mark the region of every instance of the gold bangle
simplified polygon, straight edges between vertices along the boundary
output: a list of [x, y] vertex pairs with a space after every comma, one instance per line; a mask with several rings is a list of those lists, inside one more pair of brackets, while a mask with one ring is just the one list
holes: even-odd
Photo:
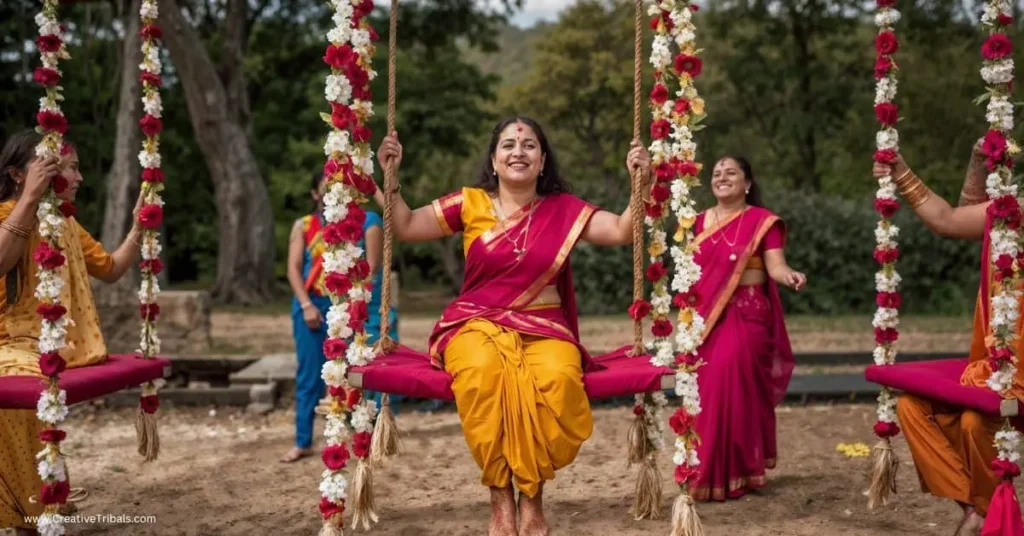
[[27, 229], [23, 227], [5, 220], [6, 221], [0, 222], [0, 228], [4, 229], [8, 231], [18, 237], [25, 239], [29, 239], [30, 233]]
[[912, 173], [912, 170], [908, 167], [904, 173], [899, 176], [899, 177], [894, 179], [894, 182], [898, 184], [902, 182], [908, 175]]

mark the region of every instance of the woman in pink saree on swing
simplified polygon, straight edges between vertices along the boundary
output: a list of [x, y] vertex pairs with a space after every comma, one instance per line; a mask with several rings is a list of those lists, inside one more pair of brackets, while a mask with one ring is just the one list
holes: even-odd
[[788, 266], [784, 254], [786, 228], [780, 218], [764, 207], [748, 160], [728, 155], [716, 163], [710, 185], [718, 204], [699, 215], [695, 222], [696, 262], [701, 268], [701, 277], [693, 289], [680, 298], [695, 301], [706, 326], [698, 354], [705, 363], [697, 375], [703, 409], [697, 418], [696, 429], [702, 440], [697, 453], [704, 471], [689, 483], [693, 499], [722, 501], [740, 496], [764, 486], [766, 470], [775, 466], [777, 456], [775, 407], [783, 400], [793, 369], [794, 359], [783, 317], [778, 284], [800, 291], [806, 283], [806, 276]]
[[[553, 479], [557, 470], [570, 464], [592, 431], [593, 422], [582, 376], [589, 358], [580, 344], [569, 256], [579, 239], [598, 245], [624, 245], [632, 243], [630, 208], [619, 214], [603, 211], [569, 193], [568, 185], [561, 179], [555, 157], [539, 124], [522, 116], [503, 120], [495, 127], [476, 187], [467, 187], [413, 211], [395, 191], [393, 227], [397, 239], [408, 242], [432, 240], [462, 232], [466, 261], [463, 285], [459, 296], [445, 309], [429, 340], [431, 362], [453, 375], [452, 388], [467, 444], [482, 473], [481, 483], [491, 490], [491, 535], [547, 535], [541, 500], [544, 482]], [[397, 170], [403, 152], [396, 133], [391, 133], [382, 143], [377, 155], [382, 167], [392, 162]], [[643, 147], [635, 143], [626, 158], [627, 169], [640, 168], [645, 181], [649, 181], [650, 158]], [[384, 194], [378, 190], [374, 198], [383, 206]], [[518, 506], [513, 485], [519, 490]]]

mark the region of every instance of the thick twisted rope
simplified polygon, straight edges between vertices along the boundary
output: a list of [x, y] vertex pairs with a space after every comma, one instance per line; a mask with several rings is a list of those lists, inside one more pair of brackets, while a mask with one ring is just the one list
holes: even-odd
[[[632, 231], [633, 257], [633, 295], [634, 303], [643, 300], [644, 294], [643, 269], [643, 225], [644, 205], [642, 199], [643, 170], [639, 167], [635, 167], [631, 170], [631, 196], [630, 200]], [[633, 143], [638, 144], [640, 140], [641, 116], [641, 105], [642, 43], [643, 9], [642, 0], [635, 0], [634, 65], [633, 128]], [[643, 355], [643, 318], [634, 318], [632, 356]]]
[[[383, 277], [381, 293], [381, 328], [378, 349], [381, 353], [387, 353], [397, 348], [398, 344], [390, 336], [391, 280], [391, 272], [393, 249], [393, 218], [392, 214], [395, 194], [397, 193], [398, 183], [393, 159], [388, 161], [385, 167], [384, 196], [385, 201], [383, 209], [384, 230], [382, 267]], [[391, 135], [395, 130], [396, 102], [396, 63], [398, 0], [391, 0], [389, 24], [387, 134]]]

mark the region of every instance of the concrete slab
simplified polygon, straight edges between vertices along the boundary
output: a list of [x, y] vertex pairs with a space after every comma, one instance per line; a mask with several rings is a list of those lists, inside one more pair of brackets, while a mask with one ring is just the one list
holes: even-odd
[[274, 381], [293, 382], [297, 371], [297, 359], [295, 353], [274, 354], [261, 357], [246, 367], [230, 375], [231, 384], [243, 384], [266, 383]]

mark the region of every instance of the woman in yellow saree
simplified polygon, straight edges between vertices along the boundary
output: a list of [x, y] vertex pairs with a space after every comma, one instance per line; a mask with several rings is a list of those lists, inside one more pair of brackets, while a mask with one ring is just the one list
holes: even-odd
[[[477, 187], [463, 188], [414, 211], [398, 196], [393, 213], [393, 229], [402, 241], [427, 241], [462, 232], [467, 265], [461, 293], [443, 313], [430, 338], [430, 354], [436, 366], [445, 368], [453, 377], [452, 387], [469, 451], [482, 471], [482, 483], [490, 489], [492, 510], [490, 529], [491, 535], [547, 535], [541, 500], [543, 483], [554, 478], [555, 471], [571, 463], [592, 430], [592, 417], [581, 377], [588, 357], [579, 343], [574, 295], [568, 258], [578, 239], [599, 245], [624, 245], [632, 242], [630, 209], [620, 215], [599, 210], [571, 194], [559, 175], [555, 157], [539, 124], [526, 117], [513, 117], [500, 122], [494, 130]], [[394, 132], [384, 140], [378, 153], [382, 165], [401, 163], [401, 147]], [[649, 157], [643, 148], [635, 144], [627, 158], [628, 167], [649, 170]], [[517, 508], [513, 486], [519, 490], [517, 527]], [[383, 205], [383, 193], [377, 191], [376, 200]]]
[[[40, 303], [34, 294], [37, 282], [37, 264], [32, 254], [41, 239], [37, 229], [36, 208], [53, 180], [67, 181], [61, 196], [70, 208], [83, 179], [78, 168], [78, 155], [74, 148], [67, 144], [60, 160], [42, 160], [35, 157], [35, 148], [43, 138], [32, 130], [11, 136], [0, 154], [0, 275], [0, 334], [0, 375], [31, 375], [41, 377], [38, 346], [41, 325], [35, 309]], [[137, 261], [140, 251], [141, 230], [136, 224], [118, 249], [111, 255], [66, 211], [67, 230], [60, 239], [67, 263], [61, 268], [64, 286], [61, 290], [61, 303], [68, 305], [67, 347], [60, 352], [69, 369], [102, 363], [107, 354], [89, 281], [89, 276], [111, 283], [117, 281]], [[34, 410], [0, 410], [0, 528], [15, 528], [18, 534], [35, 534], [35, 523], [27, 517], [42, 514], [42, 503], [29, 501], [40, 493], [41, 479], [37, 472], [35, 454], [40, 449], [39, 436], [42, 426]]]

